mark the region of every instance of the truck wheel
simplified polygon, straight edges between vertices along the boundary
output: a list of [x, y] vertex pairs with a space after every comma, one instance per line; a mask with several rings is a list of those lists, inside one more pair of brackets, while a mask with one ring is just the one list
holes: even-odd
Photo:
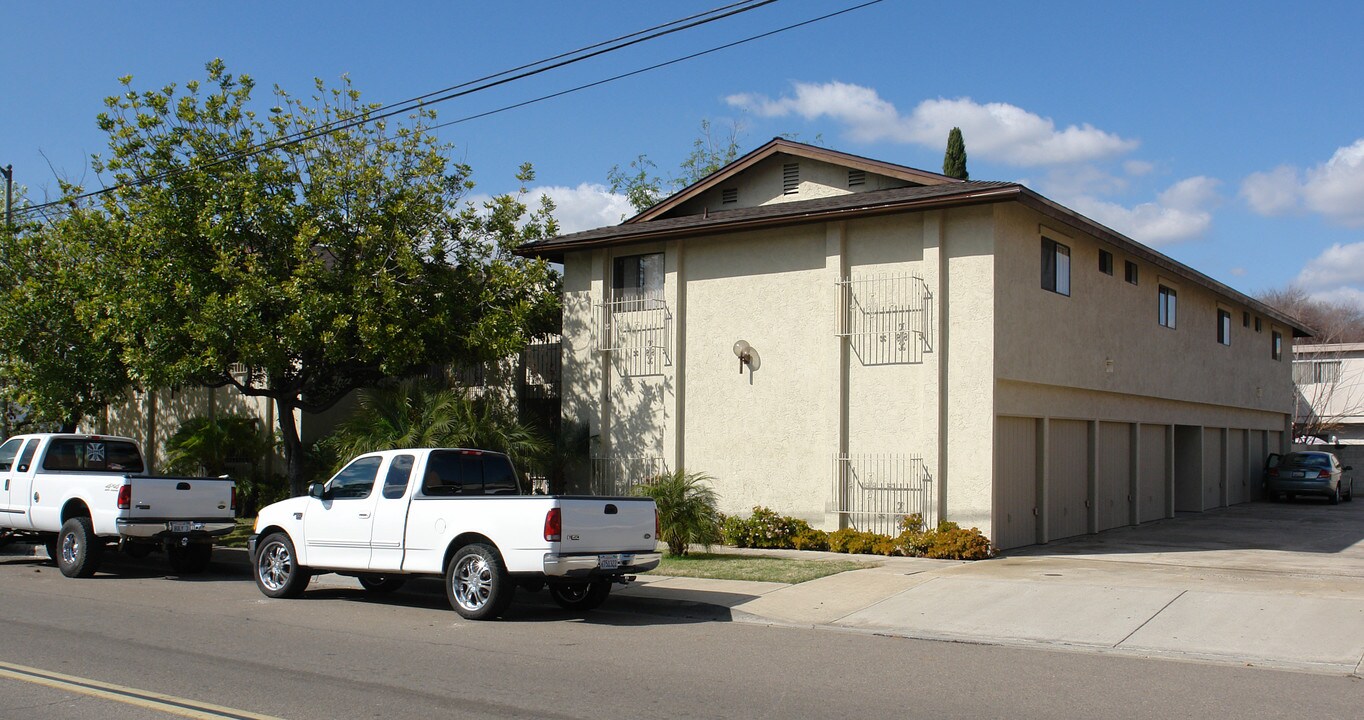
[[72, 517], [64, 523], [56, 540], [57, 550], [56, 563], [64, 576], [76, 578], [87, 578], [93, 576], [97, 570], [102, 556], [103, 544], [94, 532], [92, 520], [87, 516]]
[[213, 545], [206, 543], [195, 543], [187, 546], [171, 545], [167, 550], [170, 565], [174, 573], [181, 575], [201, 574], [207, 567], [211, 560]]
[[311, 572], [306, 568], [297, 564], [295, 550], [289, 537], [282, 533], [275, 533], [266, 537], [258, 547], [254, 565], [254, 575], [256, 583], [263, 594], [272, 598], [291, 598], [299, 596], [305, 589], [311, 578]]
[[453, 609], [466, 619], [477, 620], [493, 619], [501, 614], [511, 602], [515, 589], [507, 574], [501, 558], [493, 548], [483, 544], [470, 544], [455, 553], [447, 567], [445, 582], [448, 599]]
[[597, 580], [599, 581], [559, 584], [549, 584], [549, 593], [554, 602], [564, 609], [574, 611], [588, 611], [598, 607], [607, 599], [612, 585], [609, 581]]
[[385, 575], [370, 574], [358, 576], [358, 580], [363, 588], [371, 594], [387, 594], [397, 591], [405, 584], [406, 577], [399, 575]]
[[45, 535], [43, 541], [43, 545], [49, 559], [53, 564], [57, 564], [59, 550], [58, 539], [59, 535]]

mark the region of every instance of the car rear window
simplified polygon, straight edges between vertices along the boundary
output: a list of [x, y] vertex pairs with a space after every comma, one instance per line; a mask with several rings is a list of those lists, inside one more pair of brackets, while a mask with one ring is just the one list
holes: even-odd
[[1308, 467], [1329, 469], [1331, 465], [1329, 456], [1321, 453], [1290, 453], [1285, 459], [1283, 464], [1304, 467]]
[[43, 460], [44, 470], [59, 471], [141, 473], [145, 468], [136, 444], [127, 441], [81, 438], [56, 438], [51, 441]]

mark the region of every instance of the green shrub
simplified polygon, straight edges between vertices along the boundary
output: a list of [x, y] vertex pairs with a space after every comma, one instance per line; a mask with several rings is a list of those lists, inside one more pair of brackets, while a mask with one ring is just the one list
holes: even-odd
[[923, 554], [924, 557], [940, 559], [971, 560], [986, 559], [992, 557], [994, 553], [989, 540], [976, 528], [962, 529], [955, 523], [943, 521], [932, 533], [925, 534], [931, 537], [929, 545]]
[[859, 531], [853, 528], [844, 528], [829, 534], [829, 543], [831, 551], [858, 554], [869, 554], [875, 552], [876, 542], [889, 537], [878, 533]]
[[726, 517], [723, 522], [722, 531], [725, 542], [738, 547], [769, 549], [790, 549], [795, 547], [795, 538], [800, 535], [815, 532], [806, 521], [782, 515], [762, 506], [756, 506], [749, 518]]
[[800, 550], [819, 551], [825, 551], [829, 549], [829, 538], [827, 532], [810, 528], [801, 532], [793, 537], [792, 542], [794, 549]]
[[690, 544], [701, 544], [709, 551], [711, 545], [722, 540], [720, 515], [716, 509], [717, 496], [711, 485], [712, 478], [704, 473], [687, 473], [683, 468], [673, 472], [657, 476], [646, 483], [635, 488], [635, 493], [654, 499], [657, 507], [661, 538], [667, 545], [672, 556], [685, 556]]

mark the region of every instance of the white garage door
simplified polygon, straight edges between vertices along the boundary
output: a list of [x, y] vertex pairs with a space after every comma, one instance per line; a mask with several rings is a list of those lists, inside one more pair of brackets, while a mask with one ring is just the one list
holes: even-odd
[[1086, 507], [1088, 479], [1088, 422], [1074, 420], [1051, 420], [1049, 424], [1049, 436], [1047, 504], [1047, 541], [1084, 534], [1088, 531], [1088, 512]]
[[1005, 549], [1037, 543], [1037, 519], [1035, 515], [1038, 480], [1036, 418], [998, 417], [997, 424], [994, 483], [994, 531], [993, 540], [998, 548]]
[[1140, 522], [1146, 522], [1164, 518], [1167, 494], [1165, 465], [1166, 459], [1166, 426], [1156, 425], [1142, 425], [1140, 429], [1140, 455], [1139, 500]]
[[1247, 466], [1245, 456], [1247, 431], [1239, 429], [1228, 430], [1227, 461], [1228, 503], [1233, 505], [1245, 502], [1249, 499], [1249, 486], [1250, 480], [1246, 470]]
[[1222, 430], [1217, 428], [1204, 428], [1202, 463], [1202, 510], [1218, 507], [1222, 506], [1221, 497], [1223, 461]]
[[1105, 422], [1099, 424], [1099, 441], [1096, 491], [1097, 513], [1097, 530], [1101, 531], [1129, 524], [1130, 514], [1131, 447], [1130, 438], [1130, 424]]

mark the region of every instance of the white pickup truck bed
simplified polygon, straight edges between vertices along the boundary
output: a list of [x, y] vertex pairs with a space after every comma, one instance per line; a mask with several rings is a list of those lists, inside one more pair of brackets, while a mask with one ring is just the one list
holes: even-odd
[[523, 495], [510, 461], [500, 453], [463, 449], [411, 449], [368, 454], [356, 458], [328, 482], [314, 485], [308, 497], [292, 498], [261, 510], [251, 544], [256, 581], [264, 593], [275, 598], [298, 595], [315, 572], [337, 572], [359, 576], [366, 587], [380, 592], [395, 589], [406, 575], [444, 575], [453, 607], [465, 616], [481, 620], [501, 613], [516, 587], [535, 589], [548, 585], [557, 602], [568, 607], [585, 610], [604, 600], [612, 583], [626, 581], [630, 574], [650, 570], [658, 565], [656, 507], [650, 498]]

